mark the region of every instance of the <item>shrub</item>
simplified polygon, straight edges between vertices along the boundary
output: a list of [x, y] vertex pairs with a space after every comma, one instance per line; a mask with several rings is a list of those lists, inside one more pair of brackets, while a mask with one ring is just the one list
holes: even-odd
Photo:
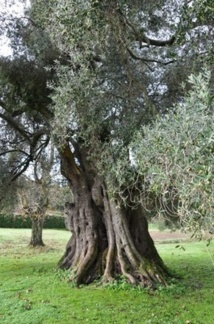
[[157, 226], [159, 231], [163, 231], [167, 228], [166, 221], [164, 217], [159, 217], [156, 221]]
[[[29, 217], [24, 217], [20, 215], [10, 215], [0, 214], [0, 227], [3, 228], [31, 228], [31, 221]], [[64, 217], [60, 216], [52, 215], [47, 215], [45, 219], [43, 228], [52, 229], [65, 229]]]

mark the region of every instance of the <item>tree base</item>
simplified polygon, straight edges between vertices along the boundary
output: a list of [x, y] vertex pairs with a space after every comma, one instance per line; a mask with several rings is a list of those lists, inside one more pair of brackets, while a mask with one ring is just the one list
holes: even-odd
[[43, 247], [46, 245], [42, 242], [30, 242], [29, 245], [31, 247], [36, 248], [39, 247], [37, 248], [42, 247]]
[[154, 243], [148, 231], [148, 224], [146, 219], [143, 215], [140, 207], [136, 208], [128, 208], [118, 207], [114, 202], [104, 199], [105, 204], [103, 210], [99, 210], [88, 201], [87, 205], [81, 204], [81, 208], [77, 208], [73, 203], [67, 213], [69, 219], [68, 223], [72, 232], [72, 236], [67, 245], [65, 254], [59, 262], [59, 267], [63, 269], [71, 269], [71, 274], [70, 281], [77, 285], [84, 284], [88, 284], [99, 281], [104, 283], [111, 282], [117, 278], [122, 276], [128, 283], [145, 287], [153, 288], [159, 285], [167, 285], [167, 279], [170, 275], [168, 270], [159, 255], [154, 245]]

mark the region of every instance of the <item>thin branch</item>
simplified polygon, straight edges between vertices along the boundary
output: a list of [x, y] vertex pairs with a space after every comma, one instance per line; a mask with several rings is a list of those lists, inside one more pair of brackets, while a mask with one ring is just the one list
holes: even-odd
[[42, 183], [42, 179], [40, 178], [39, 177], [37, 172], [38, 170], [38, 160], [37, 158], [34, 164], [34, 168], [33, 172], [34, 170], [34, 175], [35, 181], [37, 184], [41, 184]]
[[171, 60], [167, 62], [164, 62], [159, 60], [153, 59], [149, 59], [142, 57], [140, 57], [133, 53], [130, 48], [127, 47], [127, 50], [133, 59], [143, 61], [141, 62], [153, 63], [157, 63], [163, 65], [167, 65], [175, 62], [178, 60]]
[[15, 152], [19, 152], [29, 157], [31, 156], [26, 152], [22, 150], [16, 149], [12, 149], [10, 150], [5, 151], [1, 153], [0, 152], [0, 156], [6, 155], [6, 154]]
[[[29, 166], [31, 161], [33, 160], [31, 156], [29, 155], [30, 156], [18, 166], [14, 169], [13, 175], [10, 181], [11, 182], [15, 181], [18, 177], [26, 171]], [[19, 169], [21, 169], [19, 168], [22, 168], [19, 172], [14, 171]], [[23, 165], [23, 168], [22, 167]]]
[[41, 154], [41, 153], [45, 147], [47, 147], [49, 143], [50, 139], [49, 136], [44, 143], [43, 143], [38, 147], [34, 153], [35, 154], [34, 159], [34, 160], [38, 160]]

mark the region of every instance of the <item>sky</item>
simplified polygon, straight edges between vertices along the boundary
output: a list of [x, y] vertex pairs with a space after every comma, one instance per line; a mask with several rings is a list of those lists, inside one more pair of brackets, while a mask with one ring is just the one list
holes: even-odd
[[[30, 1], [28, 0], [24, 1], [14, 0], [0, 0], [0, 16], [3, 18], [0, 18], [0, 23], [2, 27], [3, 23], [2, 19], [4, 19], [7, 15], [11, 14], [15, 17], [18, 17], [23, 16], [24, 8], [24, 6], [25, 2], [28, 7], [30, 3]], [[9, 45], [9, 41], [5, 34], [3, 33], [4, 34], [0, 35], [0, 55], [7, 56], [12, 54], [12, 51]], [[5, 32], [6, 34], [6, 29]]]

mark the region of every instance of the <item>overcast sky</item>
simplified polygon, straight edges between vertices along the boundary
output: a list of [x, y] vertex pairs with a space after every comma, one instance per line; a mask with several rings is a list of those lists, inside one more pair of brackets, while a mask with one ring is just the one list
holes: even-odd
[[[28, 6], [30, 2], [29, 0], [24, 1], [14, 0], [0, 0], [0, 16], [2, 17], [0, 20], [1, 27], [4, 24], [2, 20], [3, 19], [8, 15], [11, 14], [15, 17], [18, 17], [23, 16], [24, 7], [24, 3], [26, 3]], [[12, 52], [9, 46], [9, 40], [5, 37], [4, 33], [3, 35], [0, 35], [0, 55], [2, 55], [7, 56], [12, 54]]]

